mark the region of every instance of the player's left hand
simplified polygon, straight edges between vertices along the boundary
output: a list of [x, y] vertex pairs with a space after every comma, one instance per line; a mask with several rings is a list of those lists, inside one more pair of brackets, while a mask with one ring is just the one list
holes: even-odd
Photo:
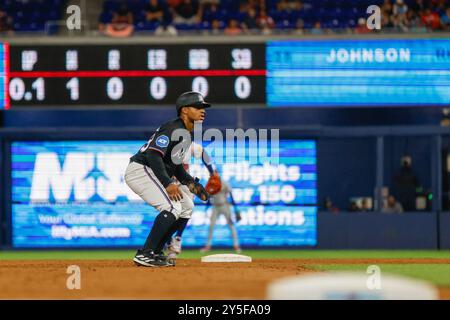
[[195, 178], [194, 182], [189, 183], [188, 185], [189, 191], [196, 195], [203, 201], [208, 201], [209, 197], [209, 195], [203, 186], [198, 182], [200, 180], [197, 178]]

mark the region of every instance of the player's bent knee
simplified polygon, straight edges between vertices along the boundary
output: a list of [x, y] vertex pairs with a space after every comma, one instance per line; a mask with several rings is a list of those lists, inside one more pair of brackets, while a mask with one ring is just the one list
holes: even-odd
[[183, 202], [182, 207], [182, 212], [180, 217], [183, 218], [187, 218], [189, 219], [192, 215], [194, 207], [194, 205], [193, 201], [189, 199], [185, 199]]
[[181, 217], [182, 217], [183, 211], [183, 210], [182, 206], [180, 202], [172, 202], [172, 205], [166, 209], [164, 209], [164, 210], [172, 212], [172, 213], [177, 219]]
[[180, 218], [183, 218], [190, 219], [193, 213], [193, 210], [191, 209], [189, 210], [185, 210], [181, 213]]

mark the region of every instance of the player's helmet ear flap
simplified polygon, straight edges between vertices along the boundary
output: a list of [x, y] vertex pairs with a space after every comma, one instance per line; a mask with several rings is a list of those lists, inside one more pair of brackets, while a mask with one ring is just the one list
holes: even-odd
[[178, 116], [180, 115], [181, 109], [182, 107], [189, 106], [200, 108], [208, 108], [212, 105], [206, 102], [205, 102], [203, 97], [201, 93], [192, 91], [188, 92], [186, 92], [180, 95], [177, 100], [176, 103], [176, 108]]

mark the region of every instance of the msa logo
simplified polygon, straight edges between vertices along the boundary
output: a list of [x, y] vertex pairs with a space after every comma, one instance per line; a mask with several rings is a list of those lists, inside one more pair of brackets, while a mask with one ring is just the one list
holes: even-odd
[[139, 198], [126, 184], [123, 176], [129, 161], [131, 154], [127, 153], [90, 153], [68, 152], [65, 157], [63, 163], [61, 163], [57, 153], [51, 152], [37, 153], [33, 173], [30, 200], [34, 202], [43, 202], [54, 201], [58, 202], [75, 201], [102, 201], [111, 202], [115, 201], [120, 197], [125, 197], [129, 200], [138, 200]]

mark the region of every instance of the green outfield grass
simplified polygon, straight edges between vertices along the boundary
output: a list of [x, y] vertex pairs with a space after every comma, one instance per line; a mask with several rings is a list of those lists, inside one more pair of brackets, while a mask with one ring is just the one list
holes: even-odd
[[[398, 274], [405, 276], [424, 280], [439, 286], [450, 286], [450, 265], [440, 264], [376, 264], [379, 266], [382, 273]], [[334, 265], [312, 265], [307, 268], [322, 271], [355, 271], [366, 272], [368, 265], [358, 264], [353, 265], [343, 264], [336, 264]]]
[[[373, 258], [399, 258], [403, 259], [408, 258], [450, 258], [450, 250], [443, 251], [421, 250], [338, 250], [331, 251], [325, 250], [244, 250], [242, 254], [248, 255], [255, 259], [301, 259], [352, 258], [356, 259]], [[69, 259], [73, 260], [84, 259], [130, 259], [135, 254], [135, 250], [69, 250], [65, 251], [0, 251], [0, 260], [17, 260], [22, 259], [26, 260]], [[201, 253], [197, 250], [184, 250], [179, 258], [197, 259], [205, 255], [221, 253], [234, 253], [230, 250], [214, 250], [205, 254]]]

